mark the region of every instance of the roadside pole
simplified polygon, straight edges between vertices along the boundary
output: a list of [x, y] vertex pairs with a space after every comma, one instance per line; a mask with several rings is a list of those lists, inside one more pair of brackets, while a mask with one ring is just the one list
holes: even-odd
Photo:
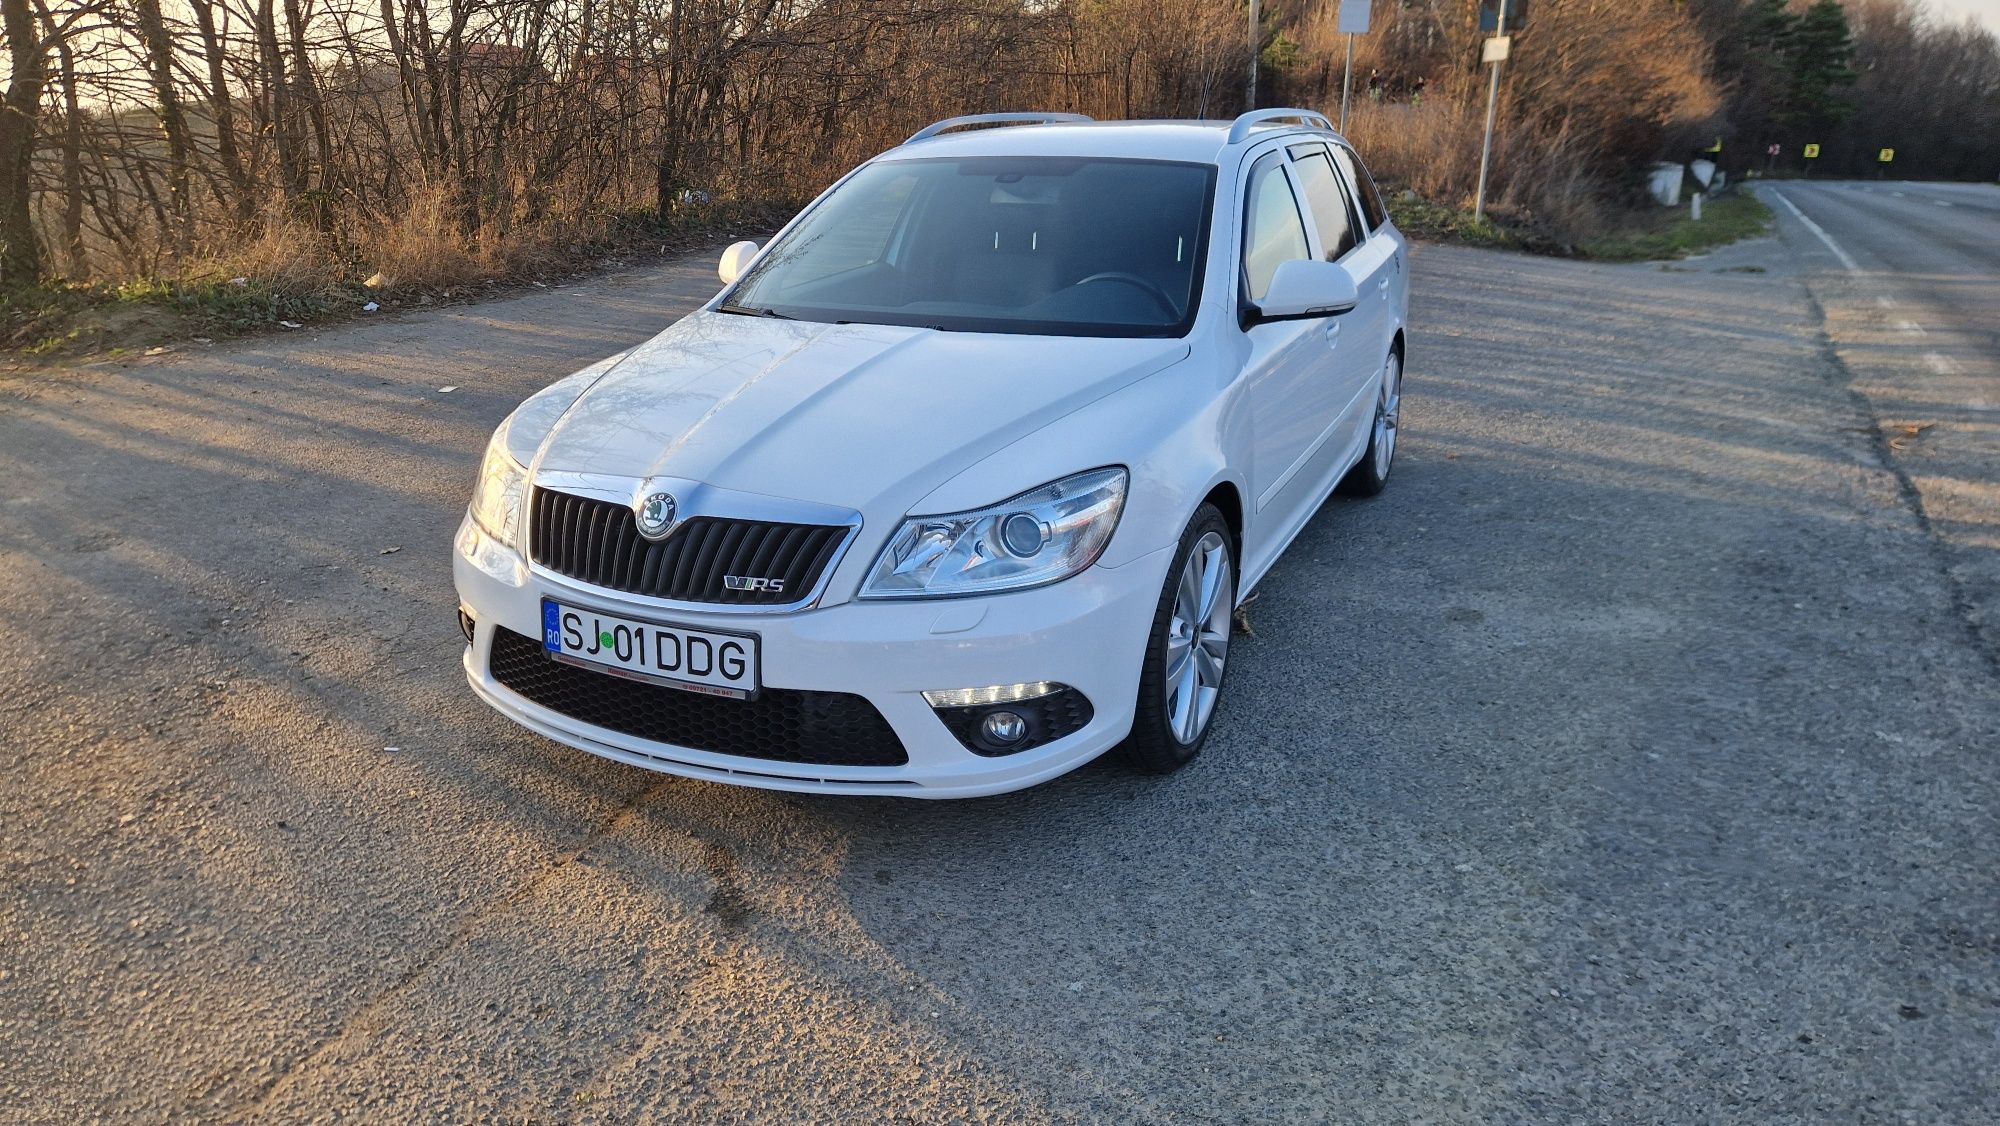
[[1338, 30], [1345, 34], [1347, 42], [1346, 61], [1342, 92], [1339, 131], [1344, 135], [1347, 129], [1349, 100], [1351, 95], [1356, 35], [1368, 33], [1372, 8], [1372, 0], [1340, 0], [1338, 15]]
[[1486, 41], [1482, 59], [1491, 63], [1490, 85], [1475, 202], [1475, 221], [1483, 221], [1487, 183], [1497, 111], [1497, 101], [1502, 63], [1507, 56], [1509, 45], [1506, 35], [1508, 0], [1499, 0], [1495, 37]]
[[1249, 51], [1248, 78], [1246, 96], [1246, 111], [1257, 108], [1257, 96], [1259, 41], [1259, 0], [1248, 0], [1248, 47]]
[[1347, 130], [1348, 109], [1351, 93], [1354, 53], [1354, 34], [1350, 33], [1346, 35], [1346, 58], [1341, 101], [1339, 132], [1344, 135]]

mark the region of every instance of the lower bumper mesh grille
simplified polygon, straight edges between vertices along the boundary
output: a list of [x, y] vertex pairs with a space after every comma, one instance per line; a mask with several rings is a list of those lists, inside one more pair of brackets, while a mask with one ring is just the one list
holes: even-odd
[[666, 687], [635, 682], [553, 661], [537, 640], [500, 628], [495, 631], [489, 666], [496, 681], [521, 697], [584, 723], [644, 739], [703, 751], [785, 763], [838, 766], [898, 766], [908, 764], [907, 752], [889, 724], [866, 698], [853, 694], [765, 688], [755, 699], [744, 700], [707, 696]]

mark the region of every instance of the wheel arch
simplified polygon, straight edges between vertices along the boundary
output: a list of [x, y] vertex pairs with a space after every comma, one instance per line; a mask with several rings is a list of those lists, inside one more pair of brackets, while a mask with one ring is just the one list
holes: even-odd
[[1237, 484], [1232, 480], [1225, 479], [1214, 484], [1203, 498], [1203, 503], [1213, 505], [1223, 516], [1229, 527], [1232, 541], [1231, 548], [1237, 560], [1241, 561], [1245, 518], [1242, 494]]

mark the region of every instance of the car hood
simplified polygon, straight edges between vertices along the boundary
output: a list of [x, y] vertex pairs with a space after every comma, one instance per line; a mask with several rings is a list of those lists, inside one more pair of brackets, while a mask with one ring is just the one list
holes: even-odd
[[[688, 317], [617, 362], [570, 405], [539, 443], [538, 470], [700, 481], [721, 488], [867, 510], [882, 502], [913, 503], [952, 475], [1028, 434], [1189, 354], [1180, 340], [1053, 337], [958, 333], [895, 326], [830, 324], [703, 312]], [[1081, 450], [1076, 464], [1035, 469], [1022, 487], [1098, 464]]]

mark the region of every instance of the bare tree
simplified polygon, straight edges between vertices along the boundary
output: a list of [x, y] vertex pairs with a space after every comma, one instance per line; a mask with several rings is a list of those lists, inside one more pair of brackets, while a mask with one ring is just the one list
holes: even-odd
[[11, 71], [7, 90], [0, 97], [0, 285], [38, 280], [41, 272], [41, 245], [32, 210], [32, 165], [38, 141], [38, 121], [46, 75], [46, 53], [28, 0], [0, 0], [0, 22], [6, 33]]
[[[450, 281], [560, 254], [635, 220], [678, 225], [725, 201], [795, 203], [924, 123], [956, 113], [1025, 107], [1084, 111], [1099, 117], [1227, 116], [1242, 108], [1242, 6], [1227, 0], [0, 0], [8, 46], [0, 115], [0, 281], [29, 281], [59, 261], [69, 274], [258, 273], [311, 285], [377, 272]], [[1499, 195], [1522, 216], [1572, 224], [1616, 194], [1627, 169], [1703, 135], [1751, 124], [1776, 87], [1750, 72], [1778, 51], [1745, 32], [1779, 0], [1536, 0], [1504, 89]], [[1827, 143], [1854, 149], [1894, 127], [1900, 168], [1991, 176], [2000, 115], [2000, 50], [1984, 32], [1921, 19], [1914, 0], [1849, 0], [1858, 52], [1860, 111]], [[1479, 114], [1476, 15], [1464, 0], [1407, 0], [1377, 5], [1378, 32], [1362, 40], [1361, 72], [1377, 76], [1351, 127], [1377, 171], [1446, 200], [1469, 187]], [[1329, 3], [1266, 0], [1271, 96], [1324, 109], [1337, 101], [1342, 51]]]
[[216, 19], [217, 4], [212, 0], [189, 0], [199, 33], [200, 50], [207, 76], [207, 99], [214, 126], [217, 156], [228, 195], [225, 205], [241, 225], [247, 225], [254, 211], [255, 195], [248, 171], [238, 147], [234, 101], [224, 68], [225, 54]]
[[186, 254], [193, 237], [189, 130], [174, 72], [174, 44], [169, 37], [158, 0], [131, 0], [138, 39], [143, 46], [146, 66], [151, 79], [157, 110], [167, 144], [168, 160], [169, 208], [173, 218], [172, 238], [176, 252]]

